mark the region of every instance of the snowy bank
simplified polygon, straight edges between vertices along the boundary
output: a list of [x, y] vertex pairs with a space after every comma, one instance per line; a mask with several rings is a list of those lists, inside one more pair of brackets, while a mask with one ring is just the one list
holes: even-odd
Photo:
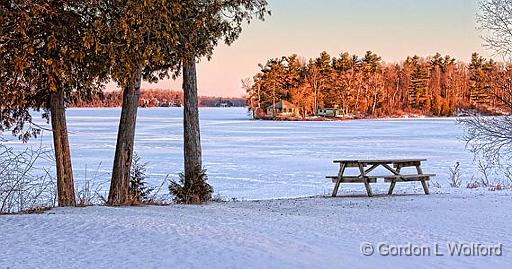
[[[462, 189], [433, 195], [407, 194], [369, 198], [362, 196], [347, 196], [336, 198], [314, 198], [214, 203], [203, 206], [181, 206], [120, 208], [98, 207], [63, 209], [55, 209], [40, 215], [22, 215], [0, 216], [0, 268], [413, 268], [507, 268], [512, 262], [512, 240], [510, 214], [512, 207], [510, 191], [494, 192]], [[438, 246], [441, 256], [413, 257], [408, 256], [392, 257], [380, 255], [377, 248], [371, 256], [361, 254], [361, 245], [365, 241], [376, 248], [383, 244], [389, 247], [409, 245], [431, 248]], [[451, 257], [446, 245], [457, 242], [490, 245], [503, 244], [502, 256]]]

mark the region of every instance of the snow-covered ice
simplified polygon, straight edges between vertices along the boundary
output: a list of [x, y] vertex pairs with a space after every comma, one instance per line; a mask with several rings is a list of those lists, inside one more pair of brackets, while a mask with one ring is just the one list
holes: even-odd
[[[473, 156], [465, 150], [465, 145], [459, 139], [463, 134], [454, 119], [401, 119], [313, 122], [251, 121], [245, 108], [206, 108], [200, 110], [203, 157], [210, 181], [217, 193], [226, 199], [236, 198], [240, 200], [252, 199], [287, 198], [322, 195], [331, 192], [332, 184], [325, 176], [336, 174], [338, 167], [331, 162], [335, 159], [368, 158], [382, 159], [395, 158], [427, 158], [424, 168], [425, 173], [436, 173], [438, 183], [446, 185], [449, 168], [459, 161], [463, 178], [468, 181], [475, 175]], [[112, 165], [119, 119], [120, 109], [68, 109], [67, 114], [75, 178], [78, 188], [86, 179], [101, 183], [107, 190]], [[168, 174], [176, 179], [179, 172], [183, 171], [182, 109], [178, 108], [139, 109], [135, 149], [144, 162], [148, 162], [149, 182], [158, 186]], [[420, 188], [419, 184], [397, 184], [397, 191]], [[359, 185], [343, 187], [343, 192], [352, 191], [364, 193], [364, 188]], [[43, 135], [43, 144], [51, 148], [51, 134], [47, 132]], [[385, 192], [388, 185], [378, 184], [373, 187], [379, 192]], [[12, 145], [24, 147], [13, 139]], [[36, 145], [41, 141], [35, 140], [32, 144]]]
[[[512, 263], [512, 242], [510, 214], [512, 207], [511, 193], [507, 191], [499, 192], [479, 191], [463, 189], [457, 192], [426, 195], [411, 195], [381, 196], [370, 198], [359, 196], [335, 198], [313, 198], [215, 203], [202, 206], [183, 206], [119, 208], [97, 207], [52, 210], [42, 215], [22, 215], [0, 216], [0, 268], [261, 268], [439, 268], [509, 268]], [[363, 256], [359, 248], [365, 241], [377, 247], [383, 242], [391, 246], [411, 244], [431, 248], [430, 257], [393, 257], [379, 256], [377, 248], [371, 257]], [[457, 242], [490, 245], [503, 244], [502, 256], [484, 257], [450, 256], [447, 244]], [[436, 256], [435, 245], [444, 256]]]

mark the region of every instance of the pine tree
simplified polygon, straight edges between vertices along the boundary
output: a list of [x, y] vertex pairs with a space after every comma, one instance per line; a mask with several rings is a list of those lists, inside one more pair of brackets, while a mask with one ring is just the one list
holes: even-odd
[[489, 100], [490, 82], [488, 77], [488, 73], [491, 67], [492, 63], [488, 63], [485, 58], [481, 57], [478, 53], [473, 53], [470, 65], [469, 64], [470, 77], [469, 96], [470, 104], [475, 107], [485, 105], [487, 105]]
[[130, 192], [132, 204], [139, 204], [148, 202], [150, 198], [151, 194], [155, 189], [147, 185], [147, 174], [146, 169], [147, 163], [142, 162], [141, 157], [134, 153], [133, 161], [131, 166], [130, 173]]
[[429, 79], [427, 66], [421, 62], [421, 59], [417, 56], [415, 56], [406, 60], [407, 64], [412, 65], [411, 84], [409, 90], [409, 100], [412, 107], [420, 109], [429, 108], [430, 106], [430, 100], [428, 94], [428, 81]]

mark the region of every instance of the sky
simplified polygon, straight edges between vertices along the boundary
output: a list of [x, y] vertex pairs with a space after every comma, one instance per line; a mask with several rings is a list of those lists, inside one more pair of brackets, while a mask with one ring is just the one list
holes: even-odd
[[[215, 51], [211, 61], [202, 58], [198, 66], [198, 75], [199, 95], [240, 97], [245, 93], [240, 85], [243, 78], [253, 77], [259, 70], [258, 63], [264, 64], [268, 59], [295, 54], [309, 58], [319, 56], [322, 51], [326, 51], [333, 57], [345, 51], [362, 56], [368, 49], [376, 52], [385, 62], [398, 62], [412, 55], [428, 56], [439, 52], [444, 55], [448, 54], [459, 60], [469, 61], [472, 52], [477, 52], [488, 58], [490, 54], [484, 49], [475, 22], [475, 17], [478, 10], [477, 0], [268, 0], [272, 13], [264, 22], [254, 21], [245, 26], [240, 38], [231, 46], [220, 45]], [[181, 90], [181, 80], [163, 80], [156, 84], [143, 83], [142, 88], [152, 88]], [[108, 89], [114, 89], [116, 84], [109, 84]]]

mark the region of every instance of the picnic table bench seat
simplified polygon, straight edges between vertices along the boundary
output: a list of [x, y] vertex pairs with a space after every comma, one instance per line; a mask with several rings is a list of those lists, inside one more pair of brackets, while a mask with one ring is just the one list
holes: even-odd
[[[388, 182], [387, 183], [395, 181], [396, 182], [405, 182], [420, 181], [425, 180], [429, 181], [431, 177], [435, 177], [437, 174], [424, 174], [420, 175], [416, 174], [410, 175], [397, 175], [367, 176], [363, 177], [359, 176], [343, 176], [341, 182], [344, 183], [364, 183], [365, 179], [369, 179], [369, 183], [377, 183], [377, 179], [384, 179], [384, 182]], [[331, 179], [334, 184], [338, 180], [338, 176], [326, 176], [326, 178]]]
[[[363, 178], [364, 177], [354, 176], [343, 176], [341, 179], [341, 183], [364, 183], [365, 179], [368, 179], [369, 183], [376, 183], [378, 178], [379, 177], [373, 176], [367, 176]], [[338, 176], [326, 176], [326, 178], [328, 178], [332, 179], [332, 183], [336, 183], [338, 179]]]
[[399, 182], [405, 182], [420, 181], [424, 180], [429, 181], [431, 177], [435, 177], [437, 175], [435, 174], [423, 174], [419, 175], [417, 174], [415, 175], [401, 175], [387, 176], [383, 177], [386, 183], [387, 182], [394, 182], [392, 181]]

